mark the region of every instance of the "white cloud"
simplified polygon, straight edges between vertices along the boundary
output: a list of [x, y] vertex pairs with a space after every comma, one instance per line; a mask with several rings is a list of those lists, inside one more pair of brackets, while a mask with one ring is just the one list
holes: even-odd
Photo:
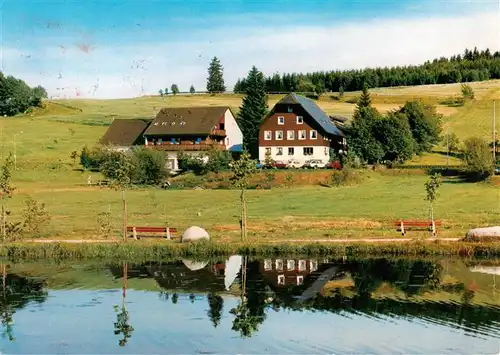
[[[42, 84], [51, 95], [74, 97], [78, 91], [81, 97], [131, 97], [143, 94], [154, 94], [161, 88], [176, 82], [182, 90], [187, 90], [192, 83], [199, 90], [205, 89], [206, 70], [211, 57], [217, 55], [224, 65], [226, 83], [230, 88], [238, 78], [245, 75], [253, 64], [268, 75], [274, 72], [309, 71], [415, 64], [441, 56], [448, 56], [462, 52], [467, 46], [500, 50], [500, 15], [493, 13], [478, 13], [452, 18], [375, 19], [371, 21], [336, 24], [324, 27], [306, 26], [284, 27], [281, 23], [274, 27], [264, 26], [259, 29], [251, 27], [218, 30], [205, 34], [204, 38], [188, 39], [183, 42], [134, 43], [117, 46], [94, 46], [87, 54], [75, 45], [64, 49], [56, 46], [47, 47], [40, 51], [32, 51], [33, 59], [18, 60], [20, 53], [30, 52], [25, 48], [3, 48], [3, 63], [5, 72], [22, 78], [32, 85]], [[98, 80], [98, 87], [93, 96], [94, 87]]]

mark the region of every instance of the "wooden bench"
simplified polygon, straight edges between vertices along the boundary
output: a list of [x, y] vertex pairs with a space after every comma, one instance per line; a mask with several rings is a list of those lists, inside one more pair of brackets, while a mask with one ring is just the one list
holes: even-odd
[[[127, 232], [132, 232], [132, 237], [135, 239], [140, 239], [142, 235], [142, 237], [154, 237], [172, 239], [172, 234], [177, 233], [177, 229], [168, 227], [154, 227], [146, 226], [142, 227], [136, 226], [127, 226]], [[140, 234], [138, 233], [146, 233], [150, 234], [155, 233], [160, 233], [164, 235], [160, 236], [156, 235], [156, 236]]]
[[393, 223], [397, 227], [397, 231], [401, 232], [404, 237], [407, 231], [411, 231], [424, 230], [430, 231], [434, 236], [438, 233], [436, 227], [441, 225], [441, 221], [435, 221], [433, 222], [429, 220], [428, 221], [420, 220], [421, 221], [415, 220], [408, 220], [406, 221], [400, 220]]

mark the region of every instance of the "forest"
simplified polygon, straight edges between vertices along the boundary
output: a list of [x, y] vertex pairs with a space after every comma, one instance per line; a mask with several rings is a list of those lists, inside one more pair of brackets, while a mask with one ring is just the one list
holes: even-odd
[[[454, 55], [449, 58], [443, 57], [428, 61], [420, 65], [390, 67], [370, 68], [355, 70], [343, 70], [323, 71], [308, 73], [291, 73], [275, 74], [265, 78], [266, 90], [269, 93], [306, 92], [320, 94], [331, 92], [357, 91], [362, 89], [365, 85], [369, 88], [403, 86], [410, 86], [436, 84], [443, 84], [482, 81], [500, 78], [500, 50], [493, 53], [489, 49], [479, 50], [475, 47], [472, 51], [466, 48], [463, 54]], [[246, 89], [245, 79], [238, 79], [234, 87], [234, 93], [244, 93]]]

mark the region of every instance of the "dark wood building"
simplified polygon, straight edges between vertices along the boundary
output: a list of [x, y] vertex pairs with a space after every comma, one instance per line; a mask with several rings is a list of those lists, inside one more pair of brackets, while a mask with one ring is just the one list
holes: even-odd
[[327, 114], [312, 100], [291, 92], [279, 101], [264, 120], [259, 130], [259, 159], [262, 163], [268, 153], [273, 160], [280, 160], [286, 162], [293, 159], [303, 163], [307, 160], [318, 159], [328, 163], [331, 147], [337, 152], [345, 151], [347, 144], [344, 133], [335, 125]]

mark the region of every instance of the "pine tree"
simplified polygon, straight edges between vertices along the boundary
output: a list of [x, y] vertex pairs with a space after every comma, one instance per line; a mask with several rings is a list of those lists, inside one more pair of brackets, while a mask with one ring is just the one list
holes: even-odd
[[196, 92], [194, 87], [192, 84], [190, 88], [190, 93], [193, 94]]
[[357, 104], [358, 106], [358, 108], [369, 107], [371, 106], [371, 98], [368, 91], [368, 87], [365, 85], [364, 84], [362, 91], [362, 93], [359, 99]]
[[258, 159], [259, 128], [264, 118], [268, 111], [267, 98], [265, 87], [265, 82], [263, 73], [253, 66], [248, 75], [245, 81], [246, 85], [246, 96], [244, 99], [238, 115], [238, 122], [243, 134], [244, 147], [250, 154], [252, 159]]
[[348, 130], [348, 141], [351, 148], [358, 156], [369, 163], [377, 163], [384, 155], [384, 150], [382, 145], [374, 136], [374, 131], [376, 120], [381, 117], [376, 109], [371, 106], [371, 99], [367, 87], [364, 86], [362, 94], [358, 100], [357, 106], [354, 113], [351, 126]]
[[211, 93], [222, 92], [227, 91], [224, 83], [223, 72], [223, 67], [218, 58], [214, 57], [211, 62], [208, 69], [207, 87], [207, 91]]

